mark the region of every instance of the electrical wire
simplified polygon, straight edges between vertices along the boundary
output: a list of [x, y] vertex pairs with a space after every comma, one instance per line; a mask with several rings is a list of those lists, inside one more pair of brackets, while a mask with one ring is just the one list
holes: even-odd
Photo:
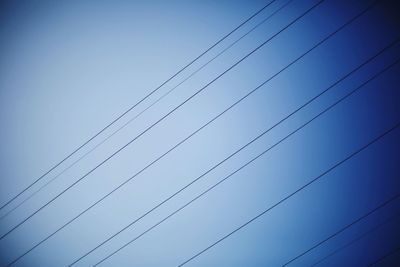
[[[293, 61], [247, 94], [238, 100], [233, 104], [200, 128], [187, 137], [141, 170], [120, 185], [112, 191], [83, 211], [54, 232], [48, 236], [11, 263], [15, 262], [43, 243], [71, 223], [81, 216], [90, 209], [134, 178], [170, 152], [205, 127], [210, 124], [250, 95], [287, 69], [333, 36], [363, 14], [371, 7], [360, 13], [337, 29]], [[225, 162], [268, 132], [292, 116], [297, 112], [309, 104], [321, 95], [349, 76], [368, 63], [397, 43], [400, 40], [396, 40], [385, 47], [376, 54], [365, 61], [339, 80], [326, 89], [315, 97], [311, 99], [303, 105], [268, 129], [246, 144], [202, 175], [198, 177], [193, 181], [177, 192], [140, 217], [138, 220], [142, 218], [188, 187]]]
[[326, 0], [319, 0], [318, 2], [280, 30], [246, 55], [211, 81], [201, 88], [188, 98], [180, 104], [159, 119], [154, 123], [147, 128], [134, 138], [120, 148], [96, 166], [69, 186], [43, 205], [5, 233], [0, 237], [0, 240], [4, 239], [7, 236], [31, 218], [58, 198], [81, 181], [90, 174], [131, 144], [138, 139], [155, 126], [177, 110], [196, 96], [210, 85], [220, 78], [239, 64], [257, 51], [281, 33], [305, 16], [315, 8]]
[[[109, 241], [129, 228], [143, 218], [177, 195], [184, 190], [204, 176], [209, 173], [217, 167], [214, 167], [204, 173], [193, 181], [179, 190], [175, 193], [148, 211], [138, 218], [133, 221], [129, 224], [108, 238], [92, 249], [76, 260], [69, 266], [71, 266], [75, 264]], [[322, 94], [319, 94], [311, 100], [307, 102], [299, 108], [297, 109], [288, 116], [281, 120], [276, 124], [273, 127], [277, 126], [308, 105], [314, 101], [324, 93], [328, 91], [324, 90]], [[259, 136], [252, 140], [251, 143], [248, 143], [240, 149], [243, 149], [263, 135]], [[350, 74], [348, 74], [343, 77], [339, 79], [340, 82], [344, 80]], [[264, 134], [267, 133], [272, 127], [262, 133]], [[220, 166], [225, 160], [217, 165], [215, 166]], [[338, 81], [333, 84], [338, 85]], [[334, 86], [330, 86], [328, 90], [330, 89]], [[260, 156], [266, 152], [263, 152]], [[354, 73], [353, 71], [349, 73]], [[179, 210], [184, 209], [180, 208]], [[209, 190], [205, 191], [208, 192]], [[183, 206], [186, 207], [187, 205]], [[232, 175], [228, 176], [229, 177]], [[199, 197], [195, 198], [196, 199]]]
[[326, 242], [340, 234], [351, 227], [369, 216], [392, 202], [396, 200], [400, 197], [400, 193], [398, 193], [371, 210], [359, 217], [355, 220], [340, 229], [326, 238], [320, 241], [319, 242], [303, 252], [296, 256], [291, 259], [281, 266], [286, 266], [292, 263], [303, 256], [315, 249]]
[[34, 185], [44, 178], [44, 177], [70, 158], [85, 146], [106, 130], [122, 118], [132, 110], [152, 95], [162, 87], [177, 76], [194, 63], [223, 41], [256, 16], [264, 10], [274, 2], [277, 0], [273, 0], [267, 4], [260, 9], [248, 18], [227, 34], [220, 39], [194, 59], [157, 87], [136, 103], [99, 131], [94, 135], [56, 164], [38, 178], [9, 200], [3, 204], [0, 208], [0, 210], [8, 205], [29, 189]]
[[279, 201], [245, 223], [231, 232], [227, 234], [210, 245], [179, 265], [178, 267], [184, 266], [185, 265], [213, 247], [227, 238], [240, 230], [254, 221], [274, 208], [278, 206], [290, 198], [306, 188], [333, 170], [365, 149], [379, 140], [383, 137], [396, 129], [400, 126], [400, 122], [397, 122], [393, 127], [386, 131], [382, 134], [375, 138], [370, 142], [365, 145], [353, 153], [324, 172], [309, 182]]
[[[264, 211], [231, 232], [215, 242], [211, 245], [201, 251], [182, 263], [179, 267], [185, 265], [211, 248], [238, 231], [257, 219], [279, 205], [296, 194], [312, 184], [345, 162], [365, 149], [389, 133], [396, 129], [400, 126], [400, 122], [397, 122], [394, 126], [365, 145], [347, 157], [330, 168], [326, 171], [298, 189], [287, 196]], [[390, 65], [390, 67], [399, 62], [399, 59], [395, 63]], [[330, 106], [328, 109], [332, 108], [334, 106]], [[354, 94], [353, 90], [350, 94]], [[372, 80], [370, 78], [367, 82]]]
[[368, 265], [368, 267], [374, 266], [375, 265], [381, 262], [387, 258], [393, 255], [398, 253], [399, 251], [400, 253], [400, 247], [397, 248], [389, 252], [376, 260]]
[[325, 261], [329, 258], [335, 255], [341, 251], [347, 248], [371, 234], [392, 221], [396, 219], [400, 216], [400, 213], [398, 213], [393, 216], [389, 217], [389, 218], [370, 229], [357, 237], [348, 242], [342, 246], [336, 249], [332, 252], [327, 255], [311, 265], [309, 266], [312, 267], [316, 266], [318, 265]]
[[243, 35], [228, 46], [208, 61], [198, 68], [183, 80], [176, 85], [158, 98], [154, 102], [125, 123], [110, 134], [104, 139], [76, 160], [69, 165], [43, 185], [38, 189], [33, 192], [17, 205], [11, 209], [1, 216], [0, 215], [0, 220], [5, 218], [38, 193], [54, 181], [68, 170], [74, 166], [102, 145], [112, 137], [137, 119], [148, 110], [154, 106], [163, 99], [178, 88], [180, 86], [199, 72], [231, 48], [248, 35], [266, 22], [274, 16], [280, 11], [292, 2], [294, 0], [289, 0], [282, 5], [275, 11], [253, 27]]
[[[296, 133], [316, 119], [331, 109], [344, 100], [352, 95], [364, 86], [396, 64], [400, 61], [400, 60], [390, 65], [380, 72], [372, 77], [349, 93], [334, 103], [324, 110], [307, 122], [296, 129], [279, 141], [267, 149], [262, 152], [242, 166], [215, 184], [181, 207], [145, 231], [144, 232], [127, 243], [126, 243], [121, 247], [98, 262], [95, 266], [99, 265], [102, 262], [109, 258], [141, 237], [156, 227], [182, 210], [214, 188], [220, 184], [225, 181], [238, 172], [246, 167], [253, 162], [284, 141], [289, 138]], [[95, 248], [85, 255], [86, 256], [105, 243], [104, 241], [103, 243]], [[105, 241], [107, 242], [112, 239], [110, 238]], [[69, 266], [71, 266], [77, 262], [76, 260], [75, 262]], [[270, 209], [278, 205], [276, 204]], [[323, 176], [321, 176], [316, 178], [318, 179]], [[282, 201], [277, 203], [279, 204], [284, 201]], [[315, 178], [312, 182], [317, 180]], [[308, 183], [307, 186], [311, 184], [312, 183]], [[112, 238], [116, 236], [117, 235], [113, 235]]]

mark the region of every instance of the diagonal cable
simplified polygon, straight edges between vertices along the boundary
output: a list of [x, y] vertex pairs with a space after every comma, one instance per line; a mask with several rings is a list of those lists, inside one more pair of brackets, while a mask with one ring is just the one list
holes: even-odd
[[398, 247], [395, 249], [390, 251], [373, 262], [368, 265], [368, 267], [374, 266], [391, 256], [400, 252], [400, 247]]
[[44, 178], [44, 177], [70, 158], [85, 146], [106, 130], [122, 118], [132, 110], [152, 95], [162, 87], [185, 70], [219, 44], [260, 13], [277, 0], [273, 0], [267, 4], [227, 34], [220, 39], [194, 59], [161, 84], [132, 106], [107, 125], [94, 135], [56, 164], [38, 178], [9, 200], [0, 207], [0, 210], [8, 205], [29, 189], [34, 185]]
[[[231, 232], [221, 238], [209, 246], [199, 252], [181, 264], [180, 263], [179, 267], [185, 265], [205, 252], [224, 240], [235, 233], [265, 214], [281, 204], [314, 183], [336, 168], [362, 151], [371, 145], [379, 140], [386, 135], [395, 130], [400, 126], [400, 122], [397, 122], [394, 126], [365, 145], [353, 153], [324, 172], [293, 192], [288, 195], [253, 218]], [[332, 108], [334, 106], [330, 106], [328, 109], [324, 110], [324, 113]], [[308, 125], [310, 123], [318, 117], [314, 117], [311, 121], [307, 122]], [[296, 131], [291, 133], [291, 135], [297, 131], [302, 128], [298, 128]], [[302, 127], [306, 126], [306, 124], [303, 124]], [[318, 116], [322, 115], [323, 113], [320, 113]], [[352, 91], [351, 94], [352, 94], [356, 91]], [[398, 60], [396, 64], [400, 61]], [[290, 135], [286, 137], [287, 139]], [[338, 103], [337, 101], [335, 105]]]
[[[46, 241], [85, 213], [111, 194], [117, 190], [165, 156], [180, 145], [204, 128], [220, 117], [264, 85], [312, 51], [322, 44], [365, 12], [365, 10], [342, 26], [337, 30], [326, 37], [293, 61], [274, 75], [244, 96], [200, 128], [187, 137], [141, 170], [103, 197], [79, 214], [70, 220], [57, 230], [48, 236], [15, 260], [13, 262], [15, 262]], [[229, 156], [206, 172], [162, 202], [144, 214], [138, 219], [134, 223], [147, 215], [191, 185], [225, 162], [264, 135], [292, 116], [299, 111], [340, 82], [361, 68], [398, 42], [398, 40], [396, 40], [365, 61], [343, 77], [319, 94], [304, 104], [271, 127], [256, 137], [251, 141]]]
[[127, 147], [146, 133], [159, 123], [165, 119], [200, 93], [209, 86], [253, 54], [281, 33], [305, 16], [325, 0], [320, 0], [310, 8], [280, 30], [238, 61], [215, 78], [197, 91], [192, 95], [180, 104], [170, 111], [147, 128], [134, 138], [120, 148], [93, 168], [88, 172], [73, 183], [54, 197], [24, 219], [1, 236], [0, 240], [4, 239], [7, 236], [31, 218], [50, 204], [89, 175], [105, 163]]
[[[107, 259], [138, 239], [162, 223], [168, 219], [173, 216], [186, 207], [226, 180], [247, 166], [284, 141], [297, 132], [325, 113], [344, 100], [356, 92], [364, 86], [396, 64], [400, 61], [400, 60], [390, 65], [386, 68], [377, 74], [372, 77], [349, 93], [340, 99], [320, 113], [309, 121], [304, 124], [276, 143], [249, 161], [217, 183], [212, 186], [184, 205], [169, 215], [165, 218], [154, 225], [141, 234], [124, 245], [105, 258], [100, 262], [99, 261], [96, 265]], [[117, 235], [113, 235], [113, 236], [102, 243], [94, 249], [92, 249], [89, 253], [85, 254], [85, 256], [89, 255], [93, 251]], [[127, 226], [117, 233], [118, 234], [127, 228]], [[78, 260], [71, 264], [71, 266], [77, 262]], [[83, 258], [82, 256], [79, 260]]]
[[116, 134], [122, 130], [159, 102], [196, 74], [235, 45], [245, 37], [270, 19], [280, 11], [292, 2], [294, 0], [289, 0], [281, 6], [271, 14], [264, 19], [253, 27], [243, 35], [228, 46], [200, 67], [193, 72], [187, 77], [165, 93], [158, 98], [150, 105], [136, 115], [114, 131], [110, 134], [104, 139], [76, 160], [69, 165], [43, 185], [39, 188], [33, 192], [17, 205], [8, 211], [0, 217], [0, 221], [5, 218], [34, 196], [67, 171], [90, 154]]
[[[195, 182], [209, 173], [216, 168], [243, 149], [258, 139], [265, 134], [285, 121], [293, 115], [314, 101], [324, 93], [335, 86], [342, 81], [351, 74], [355, 71], [351, 71], [350, 73], [341, 78], [326, 90], [319, 94], [315, 97], [308, 101], [300, 107], [270, 128], [242, 147], [241, 146], [240, 150], [232, 154], [227, 158], [210, 169], [185, 186], [157, 205], [133, 221], [111, 236], [89, 251], [73, 262], [70, 266], [75, 264], [109, 241], [126, 230], [152, 212], [157, 209], [171, 199], [187, 188]], [[355, 69], [358, 70], [360, 66], [364, 66], [366, 63], [364, 63]], [[374, 58], [381, 53], [379, 53], [372, 58]], [[370, 62], [371, 57], [370, 59], [365, 62], [369, 62]]]
[[331, 239], [335, 237], [349, 228], [356, 224], [387, 205], [396, 200], [400, 197], [400, 194], [397, 194], [385, 201], [373, 209], [364, 214], [358, 218], [327, 237], [303, 252], [288, 261], [284, 264], [281, 267], [286, 266], [292, 263], [303, 256], [320, 246]]
[[380, 223], [362, 234], [348, 242], [342, 246], [336, 249], [327, 255], [311, 265], [309, 266], [311, 267], [316, 266], [325, 261], [329, 258], [335, 255], [344, 249], [345, 249], [357, 242], [361, 240], [372, 233], [396, 219], [400, 216], [400, 213], [398, 213], [393, 216], [390, 217], [381, 223]]

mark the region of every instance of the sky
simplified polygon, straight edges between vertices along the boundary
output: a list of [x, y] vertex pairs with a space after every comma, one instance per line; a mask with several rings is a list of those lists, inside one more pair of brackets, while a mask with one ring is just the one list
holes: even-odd
[[[156, 266], [281, 266], [295, 258], [288, 266], [309, 266], [319, 262], [320, 266], [365, 266], [383, 257], [400, 246], [400, 188], [399, 175], [400, 121], [399, 88], [400, 28], [396, 1], [278, 0], [272, 1], [215, 1], [183, 0], [161, 1], [93, 0], [75, 1], [24, 0], [20, 1], [2, 1], [0, 10], [0, 182], [0, 266], [93, 266]], [[71, 153], [155, 89], [156, 91], [68, 158]], [[378, 266], [395, 266], [400, 260], [399, 253], [383, 258]]]

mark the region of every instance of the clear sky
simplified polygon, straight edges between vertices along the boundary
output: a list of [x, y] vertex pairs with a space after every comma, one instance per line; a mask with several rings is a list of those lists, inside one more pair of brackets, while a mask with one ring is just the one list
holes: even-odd
[[[250, 220], [390, 129], [400, 121], [400, 64], [394, 64], [400, 57], [400, 43], [392, 43], [400, 36], [399, 11], [395, 1], [382, 1], [370, 8], [372, 1], [346, 1], [326, 0], [311, 9], [319, 0], [277, 0], [221, 42], [22, 194], [0, 210], [0, 265], [5, 266], [19, 257], [246, 95], [251, 94], [89, 210], [15, 262], [12, 266], [67, 266], [203, 174], [202, 178], [79, 261], [73, 266], [92, 266], [172, 213], [267, 149], [273, 148], [186, 207], [99, 265], [106, 266], [178, 266]], [[3, 205], [125, 111], [269, 2], [240, 0], [230, 1], [122, 1], [49, 1], [2, 1], [0, 9], [0, 121], [1, 125], [0, 174], [0, 204]], [[186, 266], [280, 266], [369, 212], [400, 192], [399, 171], [400, 129], [396, 128], [303, 190], [189, 262]], [[293, 262], [292, 266], [308, 266], [378, 225], [382, 226], [324, 261], [320, 266], [364, 266], [400, 246], [400, 215], [400, 199], [395, 199], [369, 216]], [[211, 168], [276, 124], [339, 80], [336, 85], [210, 172]], [[285, 140], [279, 141], [343, 98], [339, 103]], [[383, 266], [391, 266], [400, 261], [400, 255], [396, 254], [384, 260]], [[96, 169], [98, 165], [138, 135], [137, 139]], [[287, 66], [327, 37], [325, 41], [291, 65]], [[55, 199], [57, 195], [84, 176], [82, 180]], [[367, 81], [365, 85], [347, 97], [354, 90]], [[156, 122], [180, 106], [159, 123]], [[251, 92], [267, 80], [263, 87]], [[29, 216], [28, 220], [9, 232]]]

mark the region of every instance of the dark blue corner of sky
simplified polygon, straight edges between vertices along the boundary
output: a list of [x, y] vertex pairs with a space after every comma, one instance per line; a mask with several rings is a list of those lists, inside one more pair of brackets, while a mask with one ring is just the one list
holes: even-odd
[[400, 266], [400, 3], [395, 0], [265, 0], [206, 1], [78, 0], [2, 0], [0, 6], [0, 266], [52, 267], [57, 266], [194, 266], [345, 266]]

